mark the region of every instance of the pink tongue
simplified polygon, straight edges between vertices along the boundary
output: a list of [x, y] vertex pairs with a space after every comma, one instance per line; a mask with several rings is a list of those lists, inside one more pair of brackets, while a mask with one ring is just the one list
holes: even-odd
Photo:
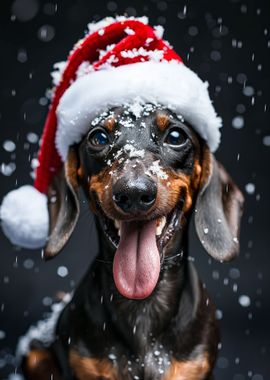
[[160, 257], [156, 242], [156, 237], [155, 233], [156, 229], [156, 221], [151, 221], [140, 224], [133, 222], [121, 222], [121, 234], [120, 243], [115, 255], [113, 265], [113, 273], [115, 284], [119, 292], [125, 297], [132, 299], [142, 299], [147, 297], [153, 292], [158, 280], [160, 269]]

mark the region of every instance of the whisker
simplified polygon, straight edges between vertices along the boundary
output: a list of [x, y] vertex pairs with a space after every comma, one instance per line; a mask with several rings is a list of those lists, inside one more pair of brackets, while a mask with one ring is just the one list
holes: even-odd
[[181, 252], [175, 255], [167, 257], [164, 258], [164, 262], [165, 260], [166, 262], [174, 259], [178, 257], [180, 257], [182, 260], [183, 256], [183, 251], [181, 251]]

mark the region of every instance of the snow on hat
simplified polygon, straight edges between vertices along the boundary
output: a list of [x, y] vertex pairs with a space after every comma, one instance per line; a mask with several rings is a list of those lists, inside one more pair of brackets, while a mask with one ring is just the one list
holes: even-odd
[[12, 243], [28, 248], [37, 248], [45, 245], [49, 229], [49, 219], [47, 205], [47, 192], [53, 178], [61, 168], [66, 159], [69, 146], [80, 141], [87, 132], [92, 118], [109, 107], [130, 103], [135, 99], [141, 103], [161, 104], [178, 113], [187, 120], [207, 143], [211, 150], [215, 151], [219, 145], [221, 120], [216, 114], [208, 94], [208, 83], [204, 82], [192, 71], [183, 64], [182, 60], [167, 42], [162, 39], [163, 27], [149, 27], [147, 17], [133, 18], [118, 17], [114, 18], [107, 18], [97, 23], [88, 25], [89, 33], [75, 45], [66, 62], [57, 65], [58, 71], [53, 73], [54, 87], [51, 104], [45, 124], [38, 156], [39, 164], [37, 168], [34, 186], [24, 186], [9, 193], [4, 197], [0, 212], [3, 231]]

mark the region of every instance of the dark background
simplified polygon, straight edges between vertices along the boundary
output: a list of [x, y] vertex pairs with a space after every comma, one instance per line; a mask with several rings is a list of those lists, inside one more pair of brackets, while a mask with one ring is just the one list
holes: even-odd
[[[246, 201], [241, 234], [241, 252], [239, 258], [228, 264], [217, 263], [210, 259], [200, 246], [194, 232], [191, 233], [190, 254], [194, 261], [200, 275], [216, 304], [222, 332], [222, 342], [215, 372], [218, 380], [270, 380], [269, 310], [270, 284], [269, 276], [270, 254], [269, 204], [270, 194], [269, 168], [270, 160], [269, 96], [270, 42], [270, 0], [244, 1], [237, 0], [185, 1], [150, 1], [128, 0], [106, 1], [74, 0], [58, 1], [25, 0], [1, 1], [0, 7], [0, 47], [1, 51], [0, 90], [1, 97], [0, 114], [0, 199], [12, 188], [31, 182], [30, 160], [35, 157], [38, 146], [37, 139], [41, 133], [48, 105], [44, 96], [45, 90], [50, 87], [50, 72], [54, 63], [65, 59], [73, 44], [83, 36], [88, 22], [114, 14], [147, 15], [152, 25], [160, 24], [165, 27], [165, 36], [188, 65], [204, 79], [210, 81], [210, 93], [219, 114], [223, 117], [222, 143], [215, 156], [225, 165], [245, 195]], [[18, 337], [32, 324], [50, 311], [50, 304], [55, 298], [57, 291], [70, 291], [76, 286], [97, 251], [95, 233], [91, 217], [84, 212], [69, 244], [55, 260], [45, 263], [41, 260], [41, 252], [13, 248], [0, 231], [0, 379], [7, 378], [9, 373], [16, 372], [13, 355]]]

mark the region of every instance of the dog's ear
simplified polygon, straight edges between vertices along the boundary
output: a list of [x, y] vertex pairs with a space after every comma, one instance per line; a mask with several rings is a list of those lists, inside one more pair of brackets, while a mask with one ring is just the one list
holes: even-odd
[[195, 213], [195, 225], [197, 233], [202, 244], [206, 251], [214, 258], [222, 262], [230, 260], [238, 254], [239, 250], [239, 240], [240, 220], [242, 215], [244, 199], [242, 194], [221, 164], [218, 163], [207, 147], [204, 146], [201, 182], [196, 204]]
[[69, 239], [75, 227], [78, 220], [80, 209], [78, 194], [78, 187], [79, 187], [77, 179], [78, 161], [77, 151], [75, 147], [70, 147], [69, 149], [68, 156], [63, 169], [55, 178], [49, 190], [48, 198], [49, 200], [49, 204], [50, 228], [49, 237], [44, 252], [44, 256], [45, 260], [52, 258], [58, 254], [63, 248]]

